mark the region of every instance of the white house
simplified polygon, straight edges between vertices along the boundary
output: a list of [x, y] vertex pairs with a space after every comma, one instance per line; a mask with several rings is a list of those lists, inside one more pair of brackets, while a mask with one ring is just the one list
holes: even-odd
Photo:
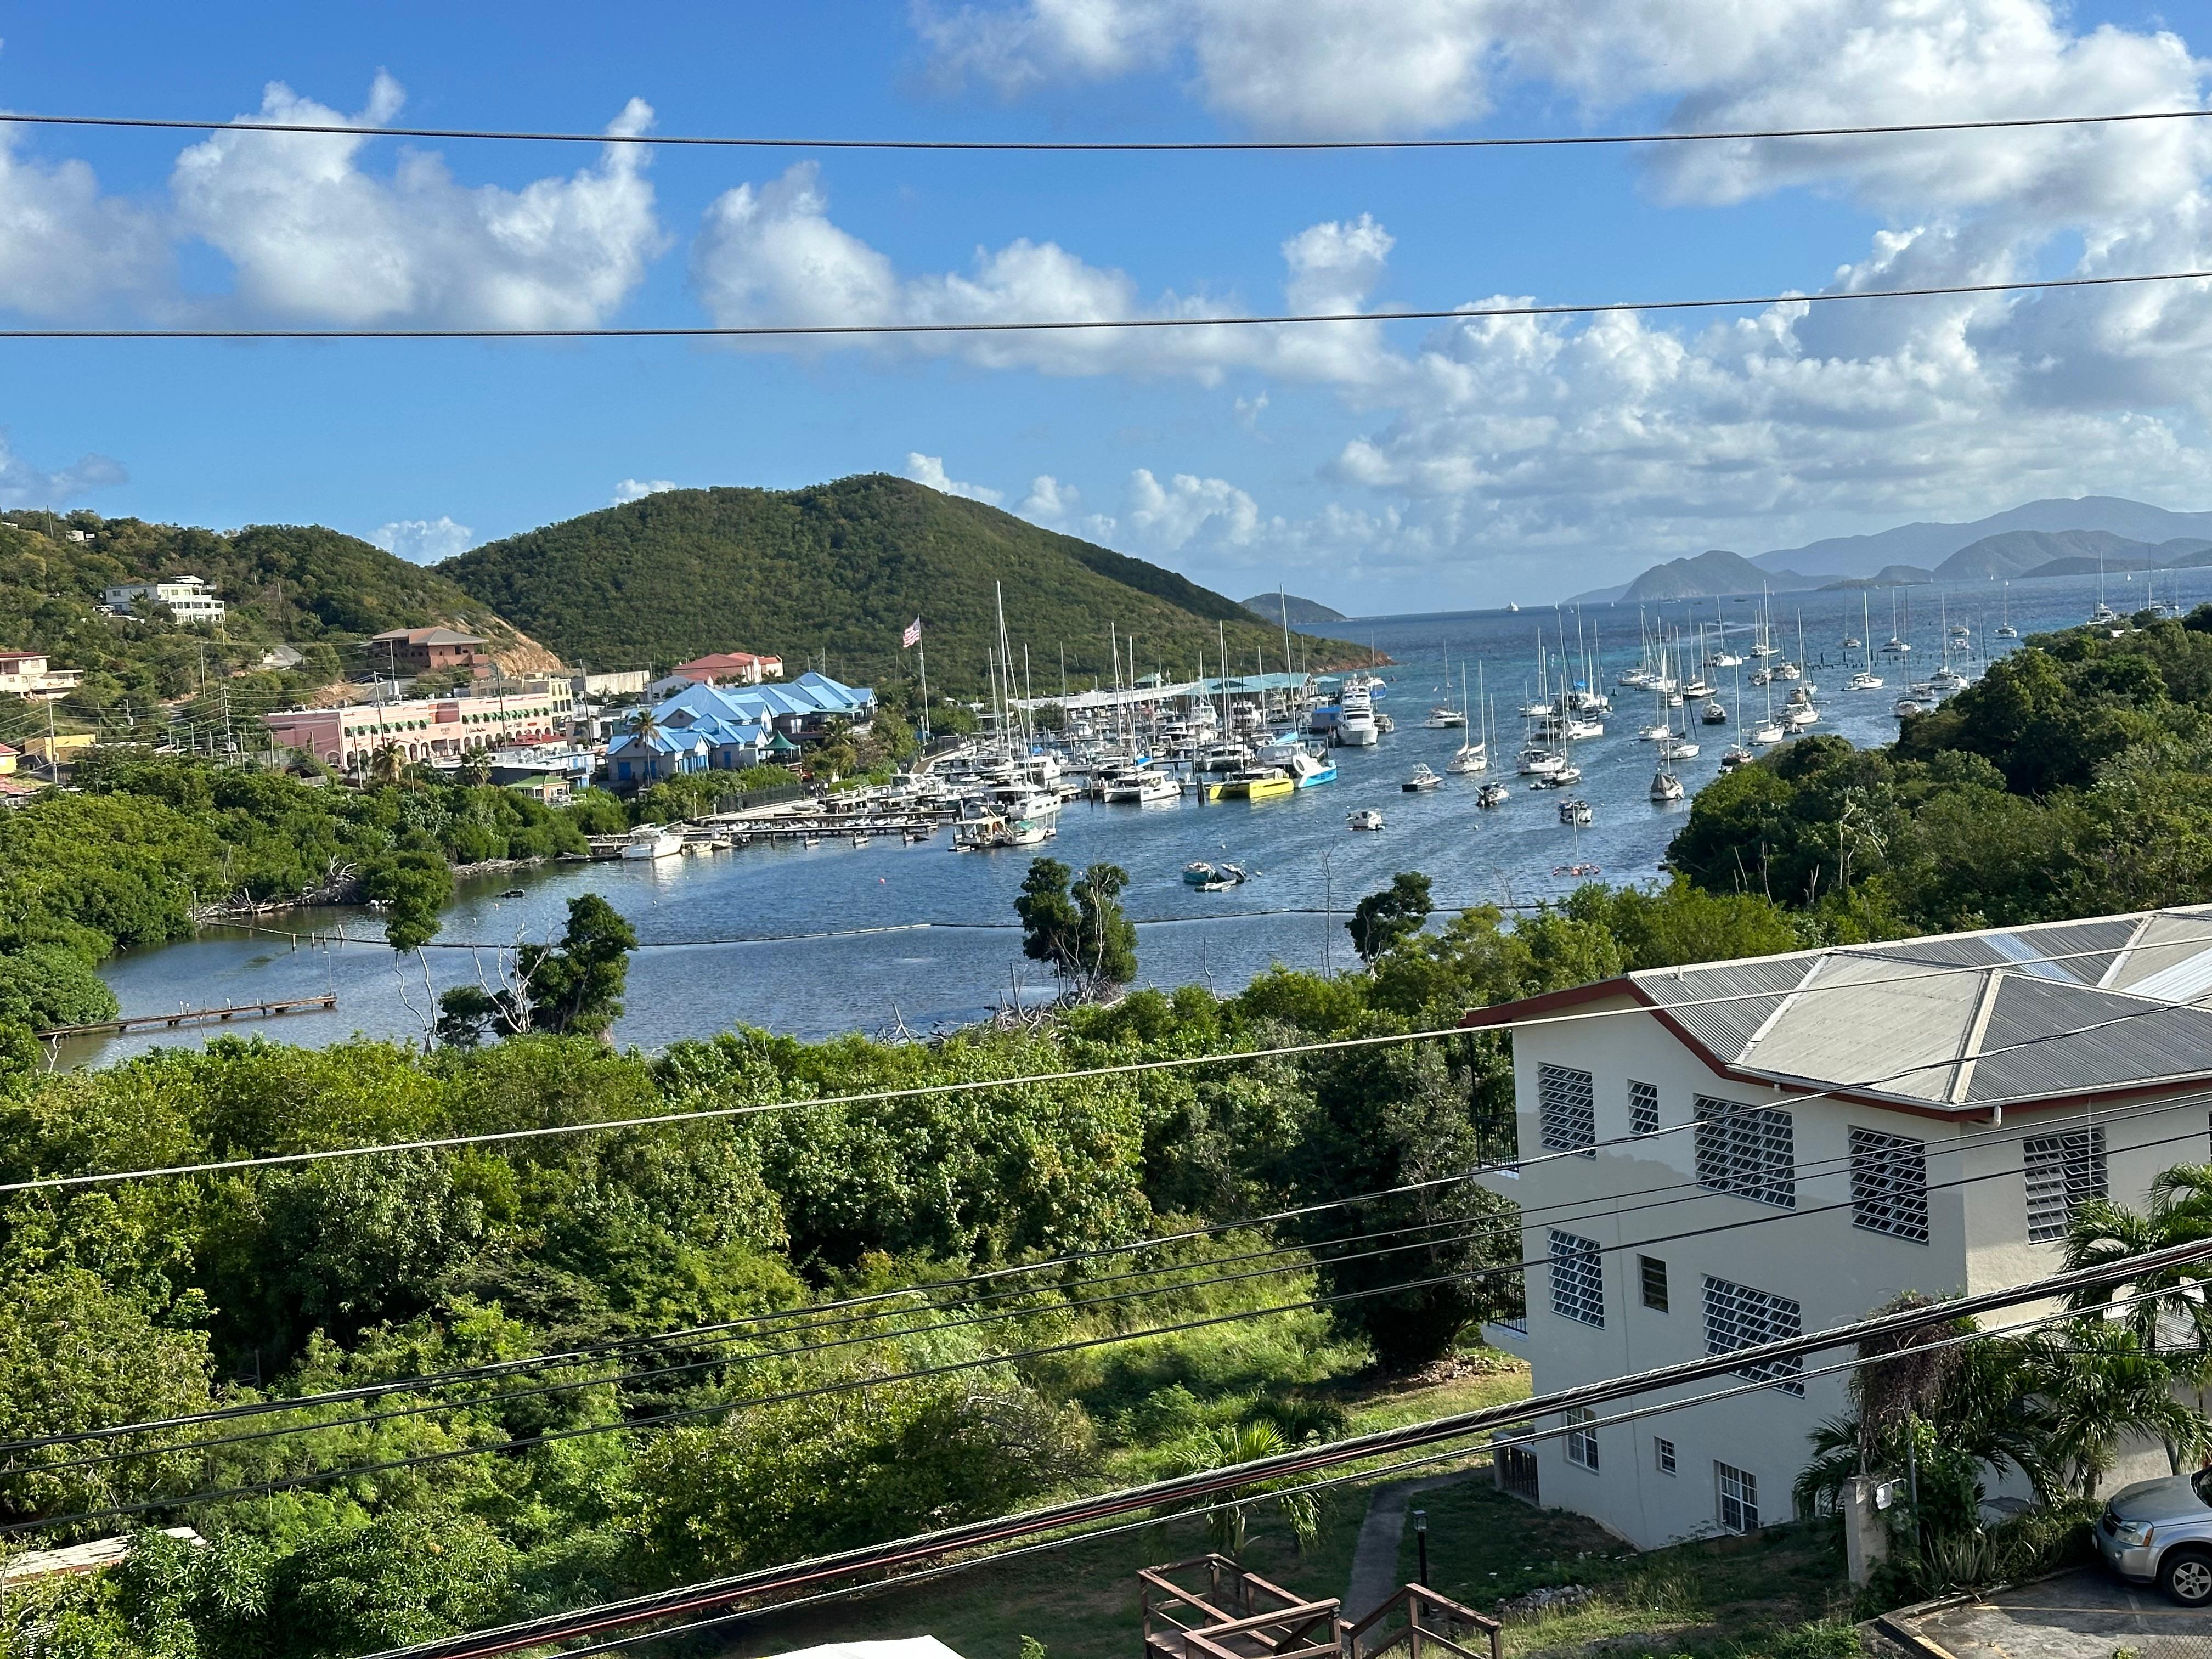
[[122, 584], [106, 587], [103, 598], [106, 606], [121, 611], [143, 599], [166, 608], [176, 622], [188, 623], [221, 622], [226, 612], [225, 602], [214, 596], [210, 582], [195, 576], [179, 576], [154, 581]]
[[[2092, 1195], [2140, 1206], [2159, 1170], [2212, 1158], [2212, 905], [1641, 972], [1469, 1014], [1466, 1025], [1512, 1030], [1520, 1163], [1480, 1177], [1521, 1208], [1527, 1297], [1526, 1330], [1499, 1334], [1528, 1353], [1540, 1393], [1850, 1322], [1910, 1290], [1936, 1296], [1999, 1288], [2057, 1272], [2070, 1211]], [[1759, 1392], [1540, 1442], [1499, 1463], [1509, 1485], [1594, 1518], [1643, 1548], [1702, 1532], [1747, 1530], [1790, 1517], [1790, 1484], [1809, 1459], [1808, 1432], [1849, 1407], [1843, 1376], [1802, 1376], [1838, 1353], [1773, 1369]], [[2106, 1482], [2168, 1472], [2153, 1449]]]
[[0, 650], [0, 693], [49, 702], [64, 696], [82, 684], [82, 670], [52, 667], [46, 653]]

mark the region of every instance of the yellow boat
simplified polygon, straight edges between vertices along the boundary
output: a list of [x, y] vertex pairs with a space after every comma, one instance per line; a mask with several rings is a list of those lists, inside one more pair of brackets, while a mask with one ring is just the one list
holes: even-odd
[[1288, 772], [1279, 768], [1259, 768], [1237, 771], [1206, 788], [1206, 799], [1216, 802], [1231, 799], [1260, 799], [1295, 793], [1297, 782]]

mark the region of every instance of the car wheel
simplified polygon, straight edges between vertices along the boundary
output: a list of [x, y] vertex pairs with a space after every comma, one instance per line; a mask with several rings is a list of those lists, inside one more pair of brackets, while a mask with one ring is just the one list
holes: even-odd
[[2160, 1584], [2171, 1599], [2185, 1607], [2201, 1607], [2212, 1603], [2212, 1553], [2197, 1549], [2183, 1549], [2171, 1552], [2160, 1565]]

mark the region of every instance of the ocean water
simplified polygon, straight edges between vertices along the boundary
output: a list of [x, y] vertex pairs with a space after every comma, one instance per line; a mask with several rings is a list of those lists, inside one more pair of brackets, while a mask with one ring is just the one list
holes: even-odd
[[[744, 1024], [809, 1037], [951, 1025], [1052, 989], [1039, 964], [1024, 962], [1012, 905], [1032, 853], [950, 854], [943, 831], [931, 843], [771, 848], [657, 861], [567, 865], [469, 883], [446, 915], [441, 944], [422, 959], [395, 957], [363, 912], [286, 912], [255, 930], [212, 926], [194, 939], [120, 956], [102, 969], [129, 1015], [336, 991], [336, 1012], [69, 1043], [61, 1064], [102, 1063], [153, 1046], [203, 1042], [216, 1030], [319, 1044], [354, 1034], [420, 1038], [434, 989], [496, 976], [499, 950], [558, 933], [568, 897], [598, 891], [629, 919], [640, 937], [617, 1040], [650, 1048]], [[1583, 608], [1579, 623], [1616, 708], [1605, 738], [1575, 745], [1595, 823], [1577, 833], [1558, 823], [1556, 792], [1529, 792], [1510, 769], [1522, 733], [1516, 708], [1534, 691], [1538, 641], [1576, 651], [1577, 613], [1548, 609], [1374, 618], [1338, 629], [1390, 658], [1384, 708], [1399, 727], [1372, 750], [1337, 750], [1338, 782], [1262, 803], [1065, 807], [1048, 854], [1075, 867], [1108, 860], [1130, 873], [1124, 908], [1138, 921], [1142, 981], [1233, 991], [1274, 962], [1316, 970], [1353, 962], [1344, 923], [1352, 904], [1402, 870], [1428, 873], [1440, 905], [1537, 903], [1576, 884], [1554, 867], [1589, 862], [1612, 884], [1649, 882], [1689, 805], [1648, 801], [1656, 755], [1633, 734], [1653, 717], [1649, 698], [1611, 684], [1638, 655], [1639, 629], [1693, 635], [1699, 623], [1725, 624], [1731, 647], [1749, 643], [1757, 604], [1706, 601]], [[1907, 669], [1876, 658], [1882, 690], [1848, 694], [1843, 637], [1862, 633], [1858, 594], [1782, 595], [1773, 601], [1775, 642], [1796, 658], [1800, 625], [1823, 720], [1815, 729], [1870, 745], [1895, 735], [1892, 706], [1909, 678], [1923, 678], [1939, 663], [1942, 623], [1974, 629], [1971, 672], [2014, 644], [1993, 637], [2002, 606], [2023, 634], [2082, 622], [2098, 596], [2094, 577], [1899, 592], [1896, 629], [1915, 645]], [[1461, 669], [1483, 678], [1499, 712], [1492, 774], [1514, 786], [1510, 803], [1487, 813], [1473, 804], [1481, 777], [1449, 778], [1433, 793], [1406, 794], [1399, 786], [1418, 762], [1442, 769], [1462, 733], [1421, 726], [1429, 707], [1455, 695]], [[1711, 780], [1745, 707], [1764, 708], [1764, 694], [1723, 673], [1717, 688], [1733, 723], [1691, 730], [1704, 751], [1675, 769], [1692, 792]], [[1182, 884], [1182, 866], [1194, 860], [1235, 860], [1258, 872], [1243, 887], [1206, 895]], [[2157, 598], [2188, 605], [2212, 597], [2212, 571], [2160, 574]], [[2110, 577], [2105, 589], [2123, 614], [2142, 604], [2142, 582]], [[1890, 592], [1868, 596], [1872, 642], [1891, 637]], [[1371, 805], [1386, 814], [1381, 833], [1349, 833], [1346, 812]], [[343, 929], [368, 942], [331, 946], [313, 939]]]

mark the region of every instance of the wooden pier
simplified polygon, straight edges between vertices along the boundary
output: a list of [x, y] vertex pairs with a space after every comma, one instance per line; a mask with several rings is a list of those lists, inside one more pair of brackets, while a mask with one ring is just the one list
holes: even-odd
[[241, 1018], [270, 1018], [301, 1011], [334, 1012], [338, 1003], [335, 992], [323, 994], [202, 1009], [182, 1008], [175, 1012], [125, 1018], [114, 1020], [51, 1028], [35, 1033], [43, 1040], [79, 1036], [122, 1034], [138, 1028], [173, 1028], [189, 1024], [228, 1022]]

